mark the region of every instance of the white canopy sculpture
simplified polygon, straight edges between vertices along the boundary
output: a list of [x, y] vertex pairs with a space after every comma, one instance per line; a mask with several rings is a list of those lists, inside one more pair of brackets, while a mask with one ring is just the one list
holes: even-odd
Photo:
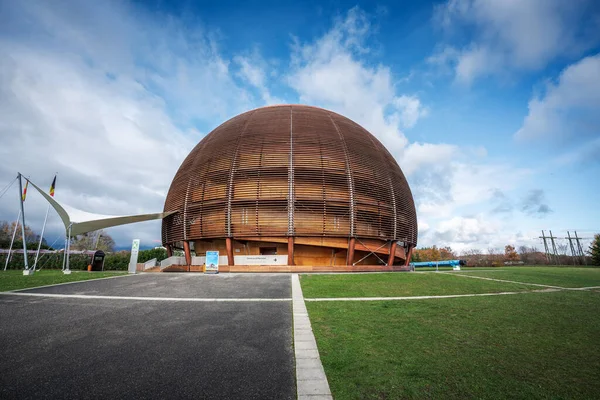
[[[66, 251], [67, 256], [70, 249], [70, 238], [74, 236], [101, 229], [133, 223], [159, 219], [163, 219], [176, 211], [157, 213], [132, 215], [126, 216], [113, 216], [96, 214], [83, 211], [67, 205], [60, 203], [32, 182], [27, 179], [32, 186], [45, 198], [56, 211], [60, 217], [65, 227], [67, 244]], [[68, 259], [66, 256], [66, 270], [69, 270]]]

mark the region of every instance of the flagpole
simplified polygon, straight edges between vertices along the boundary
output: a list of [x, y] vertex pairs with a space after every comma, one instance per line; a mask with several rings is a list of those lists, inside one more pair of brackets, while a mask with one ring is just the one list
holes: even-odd
[[48, 204], [47, 209], [45, 216], [44, 222], [41, 233], [36, 254], [34, 263], [33, 267], [34, 271], [37, 265], [39, 255], [44, 233], [47, 220], [49, 214], [50, 204]]
[[[33, 268], [35, 271], [37, 264], [38, 260], [41, 246], [43, 239], [44, 234], [50, 207], [50, 204], [48, 204], [46, 213], [39, 241], [35, 259]], [[53, 198], [55, 187], [57, 174], [55, 174], [55, 176], [50, 187], [50, 194]]]
[[12, 249], [16, 235], [17, 230], [18, 228], [19, 220], [21, 216], [21, 210], [19, 210], [18, 216], [15, 222], [15, 228], [14, 228], [10, 246], [8, 254], [6, 260], [4, 270], [5, 272], [7, 269], [12, 251]]
[[25, 266], [24, 274], [28, 275], [32, 272], [29, 269], [27, 255], [25, 228], [24, 204], [24, 200], [22, 194], [22, 177], [19, 172], [19, 195], [21, 211], [22, 227], [22, 238], [24, 254], [23, 253], [24, 259], [24, 268]]
[[64, 274], [71, 274], [69, 262], [70, 248], [70, 242], [72, 229], [72, 225], [69, 225], [68, 230], [67, 236], [68, 240], [67, 239], [66, 254], [66, 267], [63, 271]]

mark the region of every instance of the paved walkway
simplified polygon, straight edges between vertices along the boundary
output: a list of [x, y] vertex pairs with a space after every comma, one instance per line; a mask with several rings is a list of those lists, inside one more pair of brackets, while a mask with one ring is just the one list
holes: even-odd
[[290, 276], [223, 276], [149, 274], [98, 281], [89, 281], [23, 291], [0, 296], [0, 399], [50, 398], [63, 399], [96, 398], [126, 399], [137, 398], [160, 399], [168, 398], [211, 399], [296, 399]]
[[280, 298], [290, 299], [291, 293], [289, 274], [220, 274], [210, 275], [199, 273], [149, 273], [147, 274], [127, 275], [117, 278], [83, 281], [68, 284], [56, 285], [39, 288], [21, 290], [20, 293], [48, 293], [78, 295], [93, 295], [135, 297], [180, 298], [263, 298], [267, 299]]
[[313, 334], [311, 326], [303, 296], [298, 274], [292, 274], [292, 291], [294, 322], [294, 344], [296, 363], [296, 376], [298, 400], [331, 400], [332, 398], [329, 386], [320, 358], [315, 338]]

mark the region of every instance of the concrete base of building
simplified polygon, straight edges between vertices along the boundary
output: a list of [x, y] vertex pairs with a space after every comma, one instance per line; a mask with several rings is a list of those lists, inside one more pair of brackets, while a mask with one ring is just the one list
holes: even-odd
[[[380, 265], [333, 266], [313, 266], [297, 265], [289, 266], [279, 265], [275, 266], [239, 265], [230, 266], [224, 265], [219, 267], [219, 272], [224, 273], [312, 273], [325, 273], [330, 272], [339, 273], [366, 272], [392, 272], [409, 271], [409, 267], [401, 265], [392, 266]], [[204, 272], [204, 266], [182, 266], [175, 265], [164, 268], [162, 271], [158, 268], [146, 271], [147, 272]]]
[[390, 241], [374, 239], [323, 237], [298, 237], [249, 237], [194, 240], [194, 251], [197, 256], [204, 256], [207, 251], [219, 251], [220, 255], [227, 255], [227, 264], [231, 266], [237, 263], [231, 260], [237, 256], [286, 256], [288, 266], [329, 266], [334, 269], [351, 264], [358, 266], [371, 266], [386, 263], [390, 265], [403, 265], [406, 257], [405, 249]]

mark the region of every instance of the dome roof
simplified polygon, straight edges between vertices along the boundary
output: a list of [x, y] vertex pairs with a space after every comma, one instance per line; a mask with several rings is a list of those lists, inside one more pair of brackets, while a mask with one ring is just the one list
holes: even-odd
[[223, 123], [200, 141], [183, 162], [173, 180], [166, 199], [164, 211], [178, 211], [163, 220], [163, 243], [210, 238], [278, 237], [284, 236], [339, 237], [361, 237], [403, 241], [416, 246], [417, 238], [416, 212], [410, 188], [402, 171], [392, 156], [372, 134], [348, 118], [324, 109], [301, 105], [280, 105], [256, 109], [239, 115]]

